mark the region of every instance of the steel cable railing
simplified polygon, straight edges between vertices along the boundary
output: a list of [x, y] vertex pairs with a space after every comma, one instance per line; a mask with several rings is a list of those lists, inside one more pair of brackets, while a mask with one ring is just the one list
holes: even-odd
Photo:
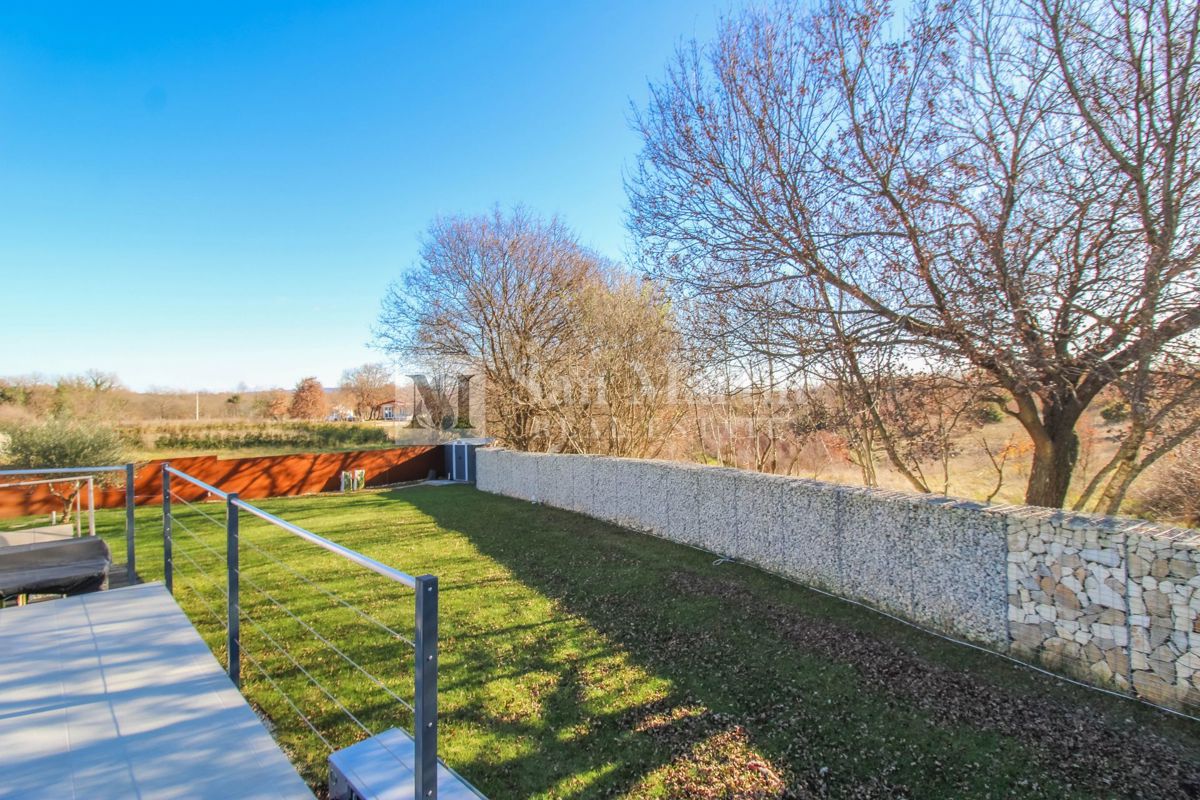
[[182, 578], [182, 583], [190, 589], [193, 595], [200, 603], [214, 618], [218, 625], [225, 629], [226, 622], [222, 617], [221, 613], [208, 601], [198, 585], [192, 582], [189, 578], [185, 577], [181, 574], [176, 577]]
[[[176, 512], [172, 511], [171, 518], [172, 546], [164, 559], [165, 574], [170, 576], [169, 585], [173, 594], [175, 581], [179, 581], [188, 589], [190, 594], [213, 618], [223, 631], [227, 629], [228, 622], [223, 613], [217, 609], [206, 594], [215, 591], [223, 605], [228, 599], [220, 579], [211, 575], [211, 568], [202, 564], [179, 545], [181, 541], [174, 535], [181, 530], [204, 552], [222, 562], [225, 556], [204, 540], [202, 535], [185, 522]], [[204, 589], [197, 581], [187, 577], [187, 573], [177, 568], [186, 561], [197, 579], [203, 578]], [[171, 499], [183, 502], [192, 511], [201, 511], [172, 491]], [[201, 512], [201, 516], [216, 523], [212, 516]], [[217, 523], [223, 531], [223, 523]]]
[[243, 609], [242, 614], [260, 634], [270, 642], [297, 670], [307, 678], [309, 682], [321, 692], [348, 718], [369, 737], [376, 733], [366, 725], [335, 695], [315, 677], [283, 646], [251, 615]]
[[407, 637], [353, 605], [311, 580], [301, 572], [293, 568], [285, 562], [271, 555], [257, 545], [247, 540], [243, 540], [242, 544], [270, 562], [286, 571], [312, 589], [322, 594], [386, 633], [391, 637], [410, 646], [415, 646], [413, 640]]
[[[226, 665], [231, 679], [240, 688], [240, 666], [243, 654], [248, 662], [330, 753], [337, 749], [311, 714], [304, 711], [304, 700], [290, 695], [283, 680], [271, 674], [271, 659], [243, 650], [241, 621], [270, 652], [278, 653], [289, 670], [304, 678], [303, 684], [317, 690], [358, 731], [369, 737], [382, 733], [349, 708], [337, 691], [322, 682], [320, 674], [333, 668], [320, 659], [321, 669], [305, 665], [288, 644], [288, 637], [275, 630], [262, 609], [276, 609], [310, 640], [354, 670], [349, 674], [360, 676], [413, 716], [414, 761], [416, 797], [436, 799], [437, 739], [437, 579], [431, 575], [413, 577], [293, 524], [241, 500], [236, 493], [229, 493], [164, 464], [162, 470], [163, 537], [165, 584], [173, 592], [177, 554], [212, 584], [221, 583], [180, 546], [194, 542], [210, 557], [225, 561], [223, 598], [225, 606]], [[415, 590], [414, 635], [410, 638], [333, 592], [241, 534], [238, 516], [242, 512], [363, 568]], [[287, 606], [287, 602], [249, 573], [239, 556], [243, 547], [263, 560], [253, 567], [276, 567], [379, 631], [413, 651], [413, 702], [409, 702], [339, 644]], [[221, 520], [171, 487], [174, 478], [225, 502], [225, 520]], [[224, 553], [212, 545], [193, 525], [200, 520], [225, 533]], [[220, 621], [221, 615], [181, 570], [178, 575], [211, 615]], [[250, 593], [244, 597], [240, 586], [244, 582]], [[176, 536], [176, 531], [186, 534], [186, 539]]]
[[215, 548], [203, 541], [203, 539], [180, 519], [177, 515], [172, 514], [172, 519], [173, 523], [177, 524], [203, 549], [212, 555], [218, 558], [223, 558], [222, 554], [218, 552]]
[[[188, 501], [168, 485], [167, 491], [171, 500], [170, 521], [171, 544], [170, 571], [174, 578], [182, 576], [174, 568], [179, 565], [177, 558], [182, 557], [211, 583], [216, 582], [207, 569], [180, 547], [181, 541], [177, 535], [181, 529], [199, 548], [220, 561], [225, 561], [225, 556], [207, 542], [184, 521], [177, 509], [176, 503], [181, 503], [190, 513], [194, 513], [216, 526], [224, 534], [225, 523], [218, 520], [194, 503]], [[351, 659], [330, 641], [288, 609], [284, 604], [246, 574], [240, 567], [237, 571], [239, 578], [264, 597], [273, 605], [344, 659], [352, 664], [370, 680], [375, 681], [375, 677]], [[315, 686], [324, 693], [349, 717], [361, 728], [366, 729], [349, 710], [300, 664], [293, 658], [289, 652], [254, 619], [243, 603], [240, 608], [240, 614], [253, 624], [257, 630]], [[209, 610], [214, 610], [191, 581], [188, 585]], [[381, 687], [411, 711], [411, 705], [397, 696], [380, 683]], [[265, 551], [254, 544], [253, 549], [265, 555]], [[228, 604], [228, 597], [222, 589], [222, 600]], [[250, 544], [243, 536], [238, 544]], [[227, 621], [221, 620], [222, 627], [227, 629]], [[271, 558], [280, 564], [284, 562]]]
[[198, 505], [190, 502], [173, 491], [172, 494], [173, 501], [178, 501], [184, 504], [187, 508], [203, 517], [215, 525], [223, 532], [226, 524], [223, 520], [219, 520], [206, 512]]
[[[167, 565], [174, 581], [181, 581], [224, 632], [228, 629], [227, 619], [208, 600], [199, 586], [177, 569], [181, 563], [176, 559], [181, 556], [195, 571], [204, 576], [210, 587], [220, 583], [180, 546], [181, 541], [176, 535], [180, 529], [201, 549], [221, 562], [225, 562], [225, 556], [214, 547], [203, 540], [202, 536], [185, 522], [177, 509], [177, 503], [217, 528], [221, 533], [225, 532], [226, 524], [207, 512], [197, 504], [189, 501], [167, 485], [171, 503], [169, 532], [172, 538], [171, 556]], [[355, 723], [357, 728], [370, 736], [372, 732], [344, 704], [287, 651], [243, 606], [240, 610], [241, 615], [316, 688], [329, 698], [342, 713]], [[336, 749], [316, 724], [300, 707], [260, 661], [243, 648], [240, 654], [256, 671], [293, 712], [330, 752]], [[228, 596], [221, 589], [222, 601], [228, 603]], [[275, 601], [276, 605], [291, 616], [291, 612]], [[243, 580], [250, 581], [240, 568], [239, 573]], [[256, 586], [257, 590], [270, 597], [268, 593]], [[253, 549], [266, 553], [254, 544]], [[251, 544], [243, 539], [242, 544]]]
[[272, 677], [269, 673], [250, 652], [242, 653], [250, 663], [255, 666], [259, 673], [305, 724], [321, 741], [330, 753], [336, 750], [332, 743], [325, 737], [315, 725], [294, 702]]
[[[396, 694], [375, 676], [363, 667], [331, 641], [288, 609], [284, 604], [239, 570], [239, 575], [254, 589], [267, 598], [269, 602], [310, 633], [315, 638], [332, 650], [351, 666], [386, 693], [394, 700], [410, 711], [414, 710], [412, 705]], [[249, 617], [248, 613], [243, 607], [242, 614]]]

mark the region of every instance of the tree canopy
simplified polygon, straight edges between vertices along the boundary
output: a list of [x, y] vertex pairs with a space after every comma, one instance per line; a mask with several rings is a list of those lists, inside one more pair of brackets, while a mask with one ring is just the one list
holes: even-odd
[[[1077, 421], [1102, 391], [1115, 385], [1145, 405], [1158, 386], [1196, 383], [1196, 331], [1200, 324], [1200, 123], [1200, 5], [1157, 0], [1110, 4], [1077, 0], [1002, 0], [915, 4], [901, 21], [885, 5], [855, 0], [823, 3], [808, 13], [789, 3], [728, 18], [713, 45], [684, 47], [636, 120], [645, 145], [630, 184], [630, 225], [649, 271], [667, 280], [678, 296], [720, 308], [714, 333], [750, 350], [799, 363], [817, 356], [838, 361], [852, 373], [883, 359], [931, 359], [962, 376], [982, 376], [1034, 443], [1026, 502], [1054, 507], [1063, 504], [1078, 456]], [[772, 336], [762, 338], [746, 320], [771, 319]]]

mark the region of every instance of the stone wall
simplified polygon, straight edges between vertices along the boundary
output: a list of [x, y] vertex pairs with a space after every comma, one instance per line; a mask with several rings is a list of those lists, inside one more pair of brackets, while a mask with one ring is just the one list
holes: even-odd
[[862, 488], [674, 462], [523, 453], [491, 448], [478, 450], [478, 487], [482, 490], [559, 507], [712, 551], [917, 621], [1113, 689], [1130, 692], [1164, 705], [1200, 713], [1200, 531], [1175, 529], [1134, 521], [1019, 506], [991, 506], [933, 496]]
[[1067, 515], [1047, 509], [1016, 507], [1008, 509], [1008, 581], [1011, 646], [1013, 653], [1095, 682], [1125, 691], [1130, 686], [1127, 581], [1125, 555], [1126, 534], [1117, 520]]
[[1132, 528], [1127, 534], [1131, 682], [1138, 694], [1161, 704], [1200, 710], [1200, 555], [1200, 530], [1176, 530], [1165, 534], [1159, 530]]

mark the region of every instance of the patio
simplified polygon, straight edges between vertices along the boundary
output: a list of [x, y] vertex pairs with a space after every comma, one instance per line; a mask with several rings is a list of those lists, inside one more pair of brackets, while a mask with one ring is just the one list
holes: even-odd
[[251, 799], [313, 798], [310, 791], [227, 676], [193, 626], [160, 584], [154, 583], [0, 610], [0, 772], [4, 777], [0, 797], [174, 798]]

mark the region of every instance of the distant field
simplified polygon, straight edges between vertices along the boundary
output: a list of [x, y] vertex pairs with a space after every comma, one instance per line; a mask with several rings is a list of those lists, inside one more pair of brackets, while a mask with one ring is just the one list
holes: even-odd
[[[244, 457], [388, 448], [397, 445], [430, 444], [456, 438], [464, 433], [435, 431], [382, 420], [366, 422], [315, 422], [224, 419], [193, 421], [160, 421], [119, 424], [117, 429], [127, 442], [129, 458], [138, 461], [209, 454], [224, 457]], [[1027, 436], [1015, 420], [1007, 419], [983, 426], [958, 436], [956, 452], [949, 462], [949, 482], [944, 482], [940, 463], [922, 464], [928, 483], [936, 491], [944, 490], [951, 496], [1002, 503], [1021, 503], [1031, 463], [1031, 447]], [[1103, 422], [1096, 413], [1083, 419], [1078, 430], [1082, 441], [1079, 465], [1068, 501], [1070, 507], [1089, 480], [1115, 453], [1124, 428]], [[862, 475], [858, 467], [841, 457], [800, 459], [791, 465], [791, 475], [850, 485], [862, 485]], [[880, 487], [909, 491], [913, 487], [879, 455], [876, 471]], [[993, 454], [1008, 452], [1002, 483], [997, 491], [997, 473], [980, 441], [985, 441]], [[1122, 512], [1136, 515], [1138, 489], [1154, 484], [1153, 468], [1135, 486]], [[688, 452], [689, 444], [679, 440], [667, 450], [680, 460], [700, 457]], [[1155, 465], [1160, 469], [1169, 463], [1169, 457]], [[743, 458], [731, 466], [748, 467]], [[677, 438], [687, 439], [677, 430]]]
[[[1022, 504], [1032, 461], [1032, 445], [1028, 436], [1017, 421], [1007, 417], [998, 422], [983, 425], [959, 434], [954, 440], [955, 451], [948, 463], [948, 481], [944, 480], [942, 463], [933, 462], [921, 463], [922, 474], [932, 490], [956, 497], [979, 501], [990, 499], [995, 503]], [[1105, 423], [1097, 414], [1089, 414], [1079, 423], [1080, 455], [1067, 504], [1070, 508], [1090, 480], [1115, 454], [1125, 430], [1124, 426]], [[779, 471], [793, 476], [849, 485], [864, 485], [861, 469], [843, 456], [839, 456], [819, 447], [814, 447], [789, 462], [781, 463]], [[893, 468], [880, 447], [876, 460], [876, 479], [881, 488], [904, 491], [915, 490], [906, 478]], [[1135, 484], [1122, 513], [1137, 513], [1137, 495], [1140, 488], [1153, 484], [1155, 471], [1169, 464], [1169, 455], [1153, 467]], [[998, 458], [1007, 453], [1003, 466], [1003, 478], [997, 491], [997, 471], [988, 456], [988, 449]], [[683, 449], [675, 451], [675, 460], [704, 460], [693, 449], [685, 455]], [[751, 456], [739, 450], [737, 463], [725, 462], [725, 466], [749, 467]], [[715, 465], [720, 463], [710, 457], [707, 463]]]
[[213, 455], [223, 458], [240, 458], [307, 453], [318, 453], [361, 450], [386, 449], [395, 446], [391, 441], [383, 443], [346, 446], [265, 445], [253, 447], [241, 446], [202, 448], [168, 447], [152, 449], [133, 449], [128, 456], [135, 461], [144, 461], [171, 458], [180, 458], [203, 455]]
[[[957, 444], [959, 453], [950, 460], [948, 495], [983, 501], [996, 488], [997, 474], [979, 441], [982, 437], [994, 454], [999, 453], [1009, 444], [1012, 448], [1004, 468], [1004, 482], [992, 502], [999, 503], [1022, 503], [1032, 460], [1032, 452], [1028, 437], [1017, 421], [1006, 419], [998, 423], [987, 425], [959, 438]], [[1116, 453], [1120, 426], [1095, 425], [1086, 420], [1081, 426], [1081, 455], [1068, 505], [1076, 499], [1091, 477]], [[802, 476], [859, 486], [862, 482], [861, 474], [853, 464], [839, 464], [821, 470], [805, 472]], [[884, 457], [877, 469], [880, 485], [885, 489], [912, 490], [905, 478], [887, 464]], [[934, 489], [942, 489], [941, 468], [939, 464], [922, 465]]]

